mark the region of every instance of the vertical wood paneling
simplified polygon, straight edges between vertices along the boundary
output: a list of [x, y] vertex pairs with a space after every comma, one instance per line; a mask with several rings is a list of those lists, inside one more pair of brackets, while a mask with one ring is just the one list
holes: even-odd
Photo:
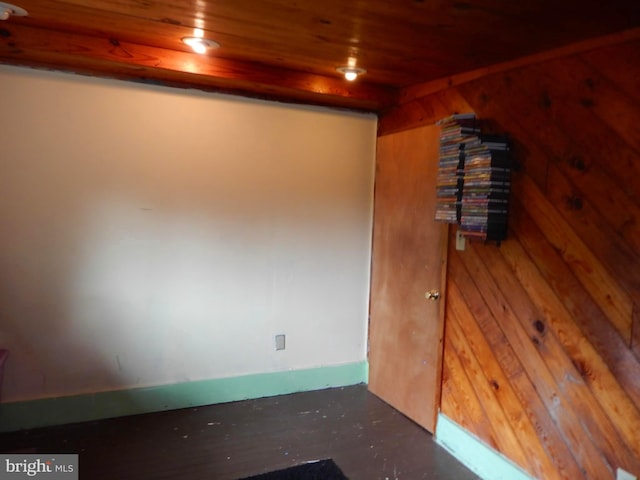
[[[459, 291], [463, 297], [450, 300], [463, 302], [478, 323], [484, 337], [491, 347], [500, 366], [504, 370], [512, 388], [517, 392], [523, 412], [536, 427], [537, 436], [530, 436], [529, 443], [540, 443], [553, 461], [557, 471], [564, 474], [560, 478], [583, 478], [579, 467], [568, 445], [574, 445], [579, 451], [582, 432], [578, 423], [573, 423], [566, 418], [555, 419], [553, 415], [554, 407], [562, 401], [554, 392], [543, 384], [540, 390], [532, 383], [532, 378], [546, 378], [544, 370], [535, 372], [535, 368], [540, 367], [540, 363], [529, 365], [535, 374], [527, 373], [527, 359], [533, 360], [537, 354], [510, 314], [509, 309], [499, 302], [494, 302], [491, 296], [484, 297], [477, 288], [472, 275], [461, 262], [461, 258], [452, 252], [450, 259], [449, 282], [454, 294]], [[488, 277], [480, 275], [474, 279], [483, 285]], [[449, 405], [443, 400], [442, 409], [445, 414], [449, 414]], [[544, 472], [552, 478], [555, 472]], [[466, 256], [468, 264], [473, 257]], [[454, 289], [452, 285], [459, 285], [459, 289]], [[492, 308], [487, 305], [486, 301], [491, 302]], [[445, 356], [445, 367], [449, 358]], [[444, 338], [448, 342], [448, 334]], [[524, 361], [520, 360], [521, 355]]]
[[[638, 458], [640, 426], [638, 422], [640, 418], [636, 409], [590, 343], [582, 341], [583, 337], [570, 316], [555, 294], [554, 290], [546, 283], [519, 243], [512, 242], [502, 250], [502, 254], [509, 265], [516, 273], [517, 282], [527, 291], [530, 300], [543, 315], [543, 320], [534, 321], [534, 329], [540, 333], [549, 328], [553, 335], [546, 335], [543, 342], [540, 337], [531, 337], [533, 342], [544, 352], [544, 360], [554, 373], [556, 384], [567, 397], [593, 442], [607, 458], [623, 457], [625, 465], [635, 465], [633, 471], [640, 469], [640, 464], [631, 457], [626, 456], [627, 447], [631, 447]], [[511, 303], [519, 307], [523, 302], [523, 298], [521, 303]], [[494, 262], [486, 267], [493, 268]], [[518, 315], [519, 320], [525, 316]]]
[[[538, 478], [583, 479], [613, 479], [618, 466], [640, 476], [640, 194], [640, 41], [630, 42], [489, 76], [406, 104], [381, 120], [381, 132], [410, 127], [416, 116], [403, 117], [403, 112], [419, 109], [441, 112], [450, 98], [449, 114], [466, 104], [497, 131], [508, 133], [512, 139], [514, 156], [523, 168], [514, 174], [509, 238], [499, 247], [468, 241], [466, 251], [449, 250], [442, 411]], [[469, 414], [470, 410], [486, 412], [484, 418]]]
[[443, 401], [447, 406], [446, 414], [455, 419], [462, 426], [483, 440], [494, 448], [496, 448], [495, 442], [491, 428], [491, 424], [484, 411], [460, 360], [452, 344], [451, 339], [447, 338], [444, 344], [444, 355], [447, 360], [446, 365], [443, 365]]
[[575, 199], [587, 201], [593, 209], [598, 211], [603, 219], [611, 226], [617, 236], [621, 237], [635, 252], [640, 251], [640, 224], [634, 220], [640, 217], [640, 210], [634, 202], [629, 202], [629, 198], [619, 186], [616, 181], [609, 176], [596, 164], [591, 164], [589, 168], [586, 167], [583, 159], [575, 157], [561, 158], [557, 152], [549, 151], [550, 155], [557, 159], [553, 163], [554, 167], [566, 177], [573, 187], [575, 193], [571, 198], [575, 210], [579, 210], [580, 204], [576, 204]]
[[474, 354], [460, 326], [460, 320], [452, 313], [448, 326], [449, 331], [448, 336], [472, 385], [486, 416], [492, 420], [489, 425], [491, 429], [491, 434], [498, 449], [521, 465], [529, 465], [526, 455], [510, 424], [500, 403], [497, 399], [492, 389], [492, 384], [486, 379], [478, 359]]
[[[640, 359], [640, 307], [637, 301], [634, 305], [634, 309], [632, 329], [632, 350], [636, 357]], [[636, 402], [636, 405], [640, 404], [639, 402]]]
[[580, 236], [578, 232], [570, 228], [563, 219], [558, 210], [530, 180], [525, 175], [516, 184], [514, 190], [515, 195], [526, 208], [533, 220], [541, 229], [550, 243], [560, 252], [565, 262], [605, 313], [626, 342], [630, 342], [631, 330], [631, 316], [632, 306], [630, 298], [587, 245], [586, 241], [591, 239]]
[[[608, 473], [606, 462], [596, 446], [583, 440], [591, 435], [575, 407], [580, 401], [580, 397], [571, 381], [566, 383], [565, 379], [578, 379], [580, 376], [565, 355], [555, 357], [551, 354], [557, 351], [553, 341], [543, 340], [539, 332], [547, 327], [539, 327], [541, 314], [527, 297], [526, 288], [519, 284], [513, 273], [500, 275], [498, 284], [491, 274], [500, 268], [500, 258], [492, 258], [490, 270], [482, 260], [482, 256], [492, 253], [487, 249], [483, 251], [469, 247], [465, 252], [453, 256], [460, 257], [477, 287], [484, 302], [506, 336], [525, 372], [534, 386], [534, 390], [541, 398], [564, 440], [569, 446], [579, 465], [598, 475], [594, 478], [605, 478]], [[453, 278], [457, 278], [455, 270], [450, 271]], [[583, 415], [587, 409], [582, 407]], [[507, 269], [503, 265], [502, 272]], [[525, 402], [532, 400], [528, 397]], [[503, 244], [503, 249], [508, 245]]]
[[[468, 308], [457, 285], [452, 282], [447, 293], [449, 312], [448, 320], [449, 338], [459, 336], [459, 343], [466, 344], [473, 353], [474, 366], [482, 376], [479, 382], [475, 382], [476, 387], [482, 387], [485, 391], [486, 404], [488, 409], [494, 404], [495, 415], [490, 411], [486, 412], [490, 418], [501, 417], [504, 424], [497, 436], [497, 445], [506, 445], [500, 450], [513, 459], [522, 456], [523, 463], [529, 465], [529, 470], [541, 475], [554, 470], [543, 444], [539, 442], [530, 442], [529, 439], [537, 436], [536, 430], [529, 416], [522, 414], [521, 404], [517, 394], [496, 357], [493, 349], [483, 334], [483, 331]], [[495, 406], [502, 406], [496, 410]]]
[[535, 263], [540, 273], [559, 298], [587, 340], [597, 351], [622, 387], [630, 396], [636, 405], [640, 405], [640, 364], [602, 311], [563, 261], [557, 250], [547, 241], [542, 232], [531, 219], [517, 200], [512, 203], [512, 231], [518, 231], [518, 240], [529, 256]]
[[[598, 91], [594, 90], [591, 97], [582, 97], [573, 92], [581, 86], [572, 78], [555, 72], [555, 68], [562, 65], [563, 60], [556, 60], [547, 64], [528, 68], [528, 72], [522, 71], [512, 72], [513, 83], [523, 90], [525, 94], [538, 101], [538, 112], [542, 113], [541, 125], [545, 125], [562, 134], [568, 143], [565, 155], [577, 158], [588, 158], [615, 179], [619, 187], [633, 200], [638, 201], [640, 193], [640, 165], [637, 161], [637, 152], [618, 135], [610, 126], [610, 122], [602, 120], [593, 109], [598, 97]], [[637, 108], [634, 99], [628, 98], [627, 108]], [[585, 78], [581, 81], [597, 85], [593, 79]], [[601, 68], [615, 68], [609, 64]]]
[[[601, 134], [609, 134], [627, 148], [637, 151], [640, 147], [640, 107], [636, 99], [630, 97], [615, 85], [615, 79], [610, 80], [598, 74], [598, 67], [589, 65], [579, 57], [571, 57], [555, 61], [551, 64], [542, 67], [552, 81], [554, 88], [549, 90], [550, 94], [554, 96], [553, 91], [562, 92], [563, 104], [580, 105], [581, 109], [576, 110], [572, 109], [577, 114], [587, 110], [598, 119], [597, 124]], [[632, 167], [636, 172], [640, 170], [640, 166], [636, 161]]]
[[595, 68], [599, 75], [612, 81], [614, 85], [631, 98], [640, 101], [640, 72], [638, 68], [638, 42], [629, 42], [590, 51], [579, 57]]

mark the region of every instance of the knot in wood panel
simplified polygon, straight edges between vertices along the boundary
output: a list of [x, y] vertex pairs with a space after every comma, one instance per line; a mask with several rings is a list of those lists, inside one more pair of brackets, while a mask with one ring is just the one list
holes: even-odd
[[581, 98], [580, 100], [580, 104], [585, 107], [587, 108], [591, 108], [595, 105], [595, 101], [591, 98]]
[[159, 20], [163, 23], [179, 26], [180, 25], [182, 25], [182, 23], [178, 20], [166, 17]]
[[570, 196], [565, 198], [567, 205], [567, 207], [571, 210], [581, 210], [583, 207], [583, 203], [582, 199], [575, 195]]
[[473, 9], [472, 5], [470, 3], [466, 2], [456, 2], [453, 4], [453, 8], [458, 10], [467, 11]]
[[584, 159], [578, 156], [574, 155], [569, 158], [568, 163], [570, 167], [576, 170], [583, 172], [587, 170], [587, 167], [585, 162]]
[[590, 371], [585, 362], [581, 360], [573, 359], [571, 361], [573, 365], [579, 374], [583, 379], [588, 379], [590, 376]]
[[539, 104], [543, 109], [550, 109], [553, 103], [550, 96], [549, 96], [548, 92], [543, 92], [541, 95], [540, 99]]

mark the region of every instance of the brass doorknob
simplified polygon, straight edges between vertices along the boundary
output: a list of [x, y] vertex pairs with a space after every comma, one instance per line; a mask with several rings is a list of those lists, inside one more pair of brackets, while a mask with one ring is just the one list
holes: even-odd
[[425, 293], [425, 297], [426, 299], [434, 301], [439, 299], [440, 297], [440, 293], [439, 291], [434, 289], [435, 290], [430, 290]]

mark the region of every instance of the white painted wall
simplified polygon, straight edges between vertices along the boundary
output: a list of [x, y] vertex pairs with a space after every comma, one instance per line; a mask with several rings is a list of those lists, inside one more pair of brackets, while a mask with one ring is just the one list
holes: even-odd
[[[0, 66], [0, 347], [12, 350], [5, 373], [4, 402], [365, 361], [376, 122], [375, 116], [297, 106]], [[274, 334], [287, 334], [287, 350], [274, 351]]]

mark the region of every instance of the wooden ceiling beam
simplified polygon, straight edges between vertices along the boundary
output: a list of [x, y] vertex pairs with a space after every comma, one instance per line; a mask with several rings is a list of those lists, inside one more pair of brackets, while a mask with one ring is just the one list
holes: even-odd
[[74, 33], [69, 33], [15, 24], [0, 26], [0, 63], [36, 67], [43, 67], [85, 74], [150, 82], [244, 95], [254, 97], [377, 112], [397, 103], [396, 90], [359, 81], [347, 82], [339, 77], [330, 77], [246, 62], [234, 61], [210, 55], [200, 55], [193, 53], [123, 42], [117, 40]]

